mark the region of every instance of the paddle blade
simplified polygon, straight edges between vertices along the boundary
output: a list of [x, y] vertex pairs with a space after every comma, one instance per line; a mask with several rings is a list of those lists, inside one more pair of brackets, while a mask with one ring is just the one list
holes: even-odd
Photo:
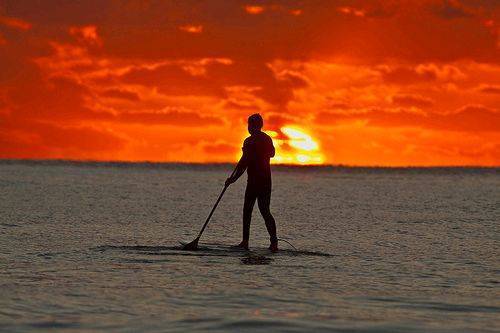
[[197, 238], [191, 242], [184, 245], [182, 249], [185, 250], [191, 250], [189, 251], [197, 250], [198, 248], [198, 244], [199, 238]]

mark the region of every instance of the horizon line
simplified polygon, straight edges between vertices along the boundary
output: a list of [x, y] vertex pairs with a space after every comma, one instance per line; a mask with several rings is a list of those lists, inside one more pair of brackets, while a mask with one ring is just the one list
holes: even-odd
[[[69, 159], [49, 158], [45, 159], [31, 158], [0, 158], [0, 164], [13, 163], [46, 163], [61, 164], [65, 163], [84, 164], [124, 164], [137, 165], [144, 164], [173, 165], [212, 166], [233, 165], [238, 162], [200, 162], [178, 161], [163, 161], [141, 160], [132, 161], [130, 160], [104, 160], [82, 159]], [[464, 169], [470, 168], [495, 169], [500, 168], [500, 165], [353, 165], [338, 163], [340, 164], [288, 164], [272, 163], [271, 166], [298, 168], [354, 168], [393, 169], [417, 169], [421, 168], [432, 169], [430, 168], [441, 169], [447, 168]]]

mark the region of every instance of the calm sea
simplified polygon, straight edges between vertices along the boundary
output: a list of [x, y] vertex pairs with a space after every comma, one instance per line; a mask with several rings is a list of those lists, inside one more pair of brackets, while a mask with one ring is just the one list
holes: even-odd
[[0, 165], [0, 331], [7, 332], [416, 332], [498, 332], [500, 328], [500, 169], [450, 168], [417, 169], [309, 168], [274, 167], [272, 209], [278, 225], [278, 234], [296, 247], [280, 241], [281, 252], [274, 254], [267, 252], [268, 237], [263, 220], [255, 210], [251, 231], [251, 252], [230, 251], [226, 246], [240, 241], [242, 203], [246, 176], [228, 190], [201, 240], [202, 250], [197, 252], [180, 251], [178, 244], [195, 238], [231, 170], [230, 165], [134, 164], [2, 161]]

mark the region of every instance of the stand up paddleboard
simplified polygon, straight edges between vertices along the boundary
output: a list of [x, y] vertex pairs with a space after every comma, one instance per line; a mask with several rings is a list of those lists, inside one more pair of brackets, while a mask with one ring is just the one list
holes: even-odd
[[[220, 243], [205, 243], [197, 247], [194, 251], [212, 253], [237, 253], [246, 254], [244, 253], [252, 254], [267, 255], [272, 254], [280, 256], [302, 256], [325, 257], [334, 257], [335, 255], [328, 253], [321, 252], [317, 251], [312, 251], [292, 249], [281, 249], [274, 253], [267, 248], [263, 247], [250, 248], [249, 250], [238, 248], [231, 245], [224, 244]], [[185, 242], [181, 241], [179, 243], [183, 246], [189, 242]], [[186, 250], [183, 248], [184, 252], [189, 250]]]
[[[205, 246], [201, 245], [196, 248], [197, 249], [192, 249], [192, 251], [196, 251], [201, 250], [201, 251], [206, 250], [210, 251], [211, 250], [217, 250], [221, 251], [221, 250], [225, 251], [240, 252], [248, 252], [251, 250], [247, 250], [233, 246], [224, 244], [216, 243], [206, 243]], [[182, 245], [184, 250], [186, 250], [185, 247], [190, 242], [180, 241], [179, 240], [180, 245]]]

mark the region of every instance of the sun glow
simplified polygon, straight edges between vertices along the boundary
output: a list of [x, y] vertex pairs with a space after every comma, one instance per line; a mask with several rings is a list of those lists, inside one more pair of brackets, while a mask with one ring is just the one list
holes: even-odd
[[295, 126], [284, 126], [278, 131], [267, 131], [266, 133], [272, 137], [276, 148], [276, 156], [272, 159], [272, 163], [279, 164], [289, 164], [314, 165], [323, 164], [324, 158], [320, 151], [318, 143], [308, 134], [303, 130]]

